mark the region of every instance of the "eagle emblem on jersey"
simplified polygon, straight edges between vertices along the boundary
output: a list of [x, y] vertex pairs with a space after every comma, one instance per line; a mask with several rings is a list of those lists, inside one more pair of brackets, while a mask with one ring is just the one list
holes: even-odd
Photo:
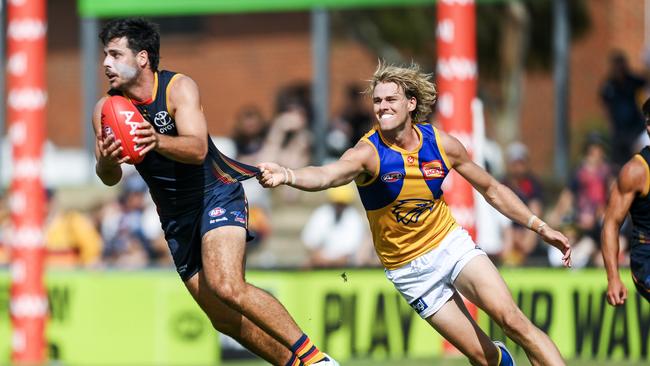
[[422, 215], [428, 216], [432, 212], [435, 202], [431, 200], [421, 199], [407, 199], [403, 200], [399, 200], [397, 204], [392, 208], [392, 212], [395, 216], [397, 222], [407, 225], [411, 223], [417, 223]]

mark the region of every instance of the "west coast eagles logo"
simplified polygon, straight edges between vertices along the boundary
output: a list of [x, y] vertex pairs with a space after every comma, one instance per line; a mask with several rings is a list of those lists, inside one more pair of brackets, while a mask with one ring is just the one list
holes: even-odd
[[397, 222], [407, 225], [411, 223], [417, 223], [422, 215], [425, 215], [423, 219], [431, 213], [435, 204], [434, 201], [423, 199], [406, 199], [404, 200], [399, 200], [397, 204], [392, 208], [392, 212], [395, 216]]

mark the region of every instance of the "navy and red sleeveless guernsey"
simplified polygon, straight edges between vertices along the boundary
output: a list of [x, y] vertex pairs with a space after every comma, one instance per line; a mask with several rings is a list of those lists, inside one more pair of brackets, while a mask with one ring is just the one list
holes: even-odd
[[[646, 186], [643, 193], [634, 198], [629, 211], [633, 225], [631, 249], [639, 245], [645, 245], [650, 244], [650, 196], [648, 195], [650, 186]], [[635, 155], [635, 158], [643, 161], [643, 162], [647, 169], [650, 162], [650, 147], [646, 146], [639, 154]], [[647, 183], [650, 185], [650, 178]]]
[[[172, 160], [153, 150], [148, 152], [142, 162], [134, 166], [146, 182], [159, 213], [162, 228], [178, 273], [185, 282], [202, 269], [202, 239], [208, 231], [224, 226], [238, 226], [244, 228], [248, 235], [248, 210], [246, 198], [240, 181], [253, 177], [260, 171], [256, 168], [237, 162], [223, 155], [206, 135], [208, 143], [208, 153], [202, 164], [187, 164]], [[169, 90], [173, 83], [181, 74], [168, 71], [155, 72], [152, 99], [141, 103], [133, 102], [146, 120], [150, 122], [158, 133], [173, 136], [178, 136], [176, 121], [168, 109]], [[111, 90], [109, 95], [122, 95], [119, 91]], [[246, 239], [251, 239], [249, 234]]]
[[[259, 173], [259, 169], [236, 161], [225, 156], [216, 147], [208, 136], [208, 153], [202, 165], [187, 164], [172, 160], [153, 150], [147, 153], [142, 162], [134, 166], [148, 184], [153, 199], [161, 217], [173, 216], [189, 212], [202, 205], [205, 194], [224, 184], [230, 184], [253, 177]], [[133, 102], [143, 115], [154, 127], [157, 132], [164, 135], [177, 136], [178, 134], [174, 117], [168, 110], [168, 92], [175, 79], [182, 75], [174, 72], [164, 70], [155, 73], [153, 93], [151, 100], [140, 103]], [[108, 95], [123, 95], [118, 91], [110, 90]]]
[[634, 158], [642, 161], [646, 169], [646, 179], [647, 183], [642, 193], [637, 195], [632, 202], [629, 211], [633, 225], [630, 249], [630, 266], [634, 282], [637, 289], [640, 294], [650, 301], [650, 194], [650, 147], [646, 146]]

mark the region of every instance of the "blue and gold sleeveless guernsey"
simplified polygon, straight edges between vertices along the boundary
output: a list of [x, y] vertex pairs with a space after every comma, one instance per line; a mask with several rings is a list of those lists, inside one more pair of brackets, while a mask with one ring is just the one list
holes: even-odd
[[[154, 201], [161, 217], [174, 216], [192, 211], [202, 204], [204, 195], [220, 185], [230, 184], [253, 177], [260, 172], [257, 168], [232, 160], [221, 153], [216, 147], [210, 138], [206, 136], [208, 143], [208, 154], [202, 165], [187, 164], [172, 160], [155, 151], [148, 152], [142, 162], [134, 166], [148, 184]], [[143, 115], [154, 127], [158, 133], [173, 136], [178, 136], [175, 118], [168, 110], [168, 93], [173, 81], [183, 74], [163, 70], [154, 74], [154, 89], [152, 99], [141, 104], [133, 102]], [[109, 91], [109, 95], [121, 95], [121, 92]]]
[[650, 301], [650, 194], [650, 147], [646, 146], [634, 158], [642, 161], [646, 169], [647, 184], [643, 192], [635, 197], [631, 204], [629, 211], [633, 225], [630, 249], [630, 268], [635, 285], [640, 294]]
[[443, 148], [438, 144], [439, 136], [438, 131], [429, 124], [414, 124], [415, 130], [419, 136], [420, 143], [414, 151], [408, 151], [386, 142], [377, 128], [373, 128], [361, 140], [371, 145], [376, 151], [378, 162], [378, 170], [370, 181], [356, 184], [369, 221], [376, 251], [383, 265], [388, 269], [396, 269], [439, 245], [443, 238], [457, 226], [442, 195], [441, 184], [451, 168]]
[[[208, 145], [208, 154], [202, 164], [186, 164], [168, 158], [154, 150], [148, 152], [140, 163], [134, 166], [146, 182], [158, 210], [163, 231], [177, 270], [182, 280], [186, 281], [202, 269], [202, 258], [201, 253], [202, 239], [207, 232], [222, 226], [238, 226], [248, 229], [248, 211], [246, 198], [240, 181], [253, 177], [260, 171], [256, 168], [237, 162], [223, 155], [206, 134]], [[168, 71], [161, 71], [154, 74], [154, 86], [151, 99], [141, 103], [131, 100], [146, 120], [150, 122], [158, 133], [171, 136], [178, 136], [176, 121], [168, 108], [169, 89], [181, 74]], [[122, 95], [120, 91], [110, 90], [108, 95]]]

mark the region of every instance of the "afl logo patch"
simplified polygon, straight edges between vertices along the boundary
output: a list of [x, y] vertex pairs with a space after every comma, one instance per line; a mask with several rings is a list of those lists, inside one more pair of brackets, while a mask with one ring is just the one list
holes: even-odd
[[415, 158], [414, 157], [409, 155], [407, 158], [407, 161], [409, 164], [413, 164], [415, 160]]
[[209, 211], [208, 215], [211, 217], [217, 217], [223, 215], [226, 211], [226, 210], [220, 207], [217, 207]]
[[164, 127], [171, 123], [171, 117], [168, 113], [167, 111], [160, 111], [155, 114], [154, 119], [154, 124], [158, 127]]
[[403, 178], [404, 177], [403, 173], [395, 171], [396, 172], [390, 172], [385, 174], [381, 176], [381, 180], [386, 183], [390, 183], [395, 182]]

